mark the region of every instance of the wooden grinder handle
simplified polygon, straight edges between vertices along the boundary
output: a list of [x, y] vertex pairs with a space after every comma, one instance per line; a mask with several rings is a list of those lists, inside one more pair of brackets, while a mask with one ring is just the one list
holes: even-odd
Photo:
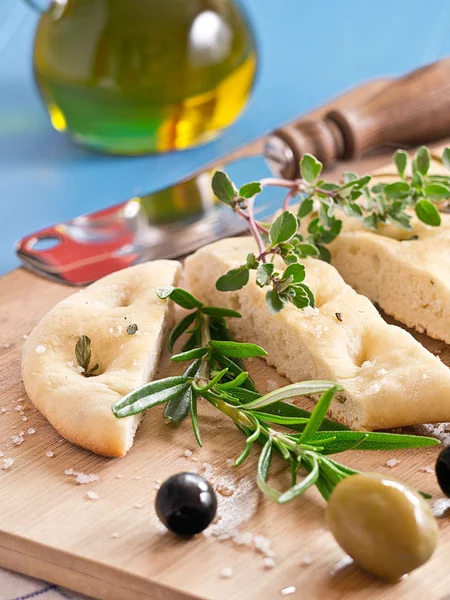
[[295, 178], [299, 176], [299, 160], [304, 153], [309, 152], [313, 154], [327, 166], [333, 164], [336, 159], [347, 159], [354, 158], [384, 143], [396, 144], [400, 147], [407, 147], [430, 142], [446, 137], [450, 137], [450, 57], [412, 72], [389, 83], [359, 106], [331, 110], [321, 119], [313, 121], [299, 121], [276, 131], [269, 139], [276, 142], [275, 138], [289, 147], [292, 154], [292, 160], [286, 162], [279, 171], [284, 177]]

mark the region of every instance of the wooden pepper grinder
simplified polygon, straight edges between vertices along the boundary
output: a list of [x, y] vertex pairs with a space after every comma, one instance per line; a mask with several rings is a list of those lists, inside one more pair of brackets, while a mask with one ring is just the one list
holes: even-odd
[[300, 177], [299, 162], [303, 154], [312, 153], [328, 167], [338, 159], [352, 159], [380, 145], [387, 143], [394, 144], [398, 147], [408, 147], [431, 142], [450, 136], [450, 57], [412, 72], [401, 78], [394, 80], [359, 106], [331, 110], [321, 119], [293, 123], [275, 131], [267, 140], [264, 153], [271, 168], [277, 175], [291, 180]]

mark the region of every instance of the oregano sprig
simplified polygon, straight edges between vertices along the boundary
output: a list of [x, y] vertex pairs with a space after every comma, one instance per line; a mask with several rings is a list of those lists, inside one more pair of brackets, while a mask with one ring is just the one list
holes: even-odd
[[[234, 463], [237, 468], [248, 458], [255, 444], [263, 445], [257, 470], [257, 483], [263, 493], [278, 503], [288, 502], [315, 485], [326, 500], [336, 484], [357, 471], [335, 461], [329, 455], [352, 449], [376, 450], [433, 446], [439, 442], [433, 438], [409, 435], [351, 431], [346, 427], [325, 417], [336, 392], [343, 392], [342, 386], [330, 381], [307, 381], [291, 384], [265, 394], [259, 394], [241, 359], [266, 355], [265, 351], [255, 344], [239, 343], [232, 340], [225, 318], [241, 318], [238, 312], [217, 307], [208, 307], [180, 287], [158, 288], [158, 295], [193, 311], [181, 320], [174, 329], [169, 339], [171, 353], [175, 342], [185, 332], [189, 336], [180, 353], [172, 355], [173, 362], [190, 362], [181, 375], [166, 378], [148, 383], [126, 395], [111, 407], [115, 416], [121, 418], [136, 414], [160, 404], [165, 404], [164, 416], [177, 424], [182, 422], [189, 414], [197, 444], [202, 445], [197, 404], [202, 399], [231, 419], [245, 437], [244, 446]], [[287, 491], [279, 491], [268, 483], [271, 462], [275, 452], [288, 463], [293, 484]], [[321, 395], [312, 413], [285, 401], [300, 395]], [[307, 473], [300, 476], [302, 470]]]
[[[315, 306], [314, 294], [305, 281], [305, 271], [299, 261], [310, 256], [331, 262], [331, 255], [327, 246], [341, 234], [342, 222], [335, 210], [343, 211], [345, 215], [358, 218], [366, 229], [377, 230], [381, 224], [392, 224], [411, 231], [411, 212], [414, 211], [419, 220], [427, 225], [435, 227], [441, 225], [441, 217], [437, 205], [450, 199], [450, 175], [434, 175], [429, 173], [431, 157], [428, 147], [419, 148], [412, 159], [404, 150], [397, 150], [393, 157], [398, 173], [398, 180], [390, 183], [377, 182], [374, 186], [370, 175], [361, 176], [352, 172], [344, 172], [340, 184], [321, 179], [323, 164], [311, 155], [306, 153], [301, 160], [301, 178], [293, 181], [284, 179], [268, 178], [246, 184], [238, 189], [224, 172], [216, 171], [212, 181], [212, 187], [217, 198], [246, 220], [257, 245], [257, 254], [250, 253], [242, 266], [235, 268], [221, 276], [216, 283], [217, 289], [224, 292], [238, 290], [248, 284], [251, 271], [256, 271], [255, 279], [258, 286], [269, 288], [266, 294], [266, 303], [270, 313], [277, 313], [290, 303], [301, 309]], [[254, 207], [256, 197], [269, 185], [287, 189], [281, 212], [271, 225], [256, 221]], [[441, 159], [444, 166], [450, 170], [450, 149], [446, 148]], [[274, 260], [278, 255], [286, 267], [277, 270]], [[294, 211], [289, 208], [294, 200], [298, 204]], [[307, 225], [299, 231], [304, 219]]]

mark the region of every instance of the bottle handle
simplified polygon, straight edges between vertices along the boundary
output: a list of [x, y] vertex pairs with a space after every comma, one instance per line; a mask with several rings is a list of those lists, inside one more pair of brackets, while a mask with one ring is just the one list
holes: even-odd
[[37, 12], [42, 13], [46, 12], [51, 4], [51, 0], [25, 0], [26, 4], [27, 4], [33, 9]]

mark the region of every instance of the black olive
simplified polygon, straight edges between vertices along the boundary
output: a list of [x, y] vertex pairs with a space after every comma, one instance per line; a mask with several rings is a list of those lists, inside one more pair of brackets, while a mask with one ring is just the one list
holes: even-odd
[[217, 508], [217, 500], [215, 492], [207, 481], [197, 474], [184, 472], [174, 475], [165, 481], [161, 486], [156, 497], [155, 506], [158, 517], [167, 528], [177, 534], [190, 537], [206, 529], [214, 519]]
[[450, 497], [450, 446], [442, 450], [439, 455], [436, 462], [435, 469], [437, 479], [440, 487], [443, 492], [446, 496]]

